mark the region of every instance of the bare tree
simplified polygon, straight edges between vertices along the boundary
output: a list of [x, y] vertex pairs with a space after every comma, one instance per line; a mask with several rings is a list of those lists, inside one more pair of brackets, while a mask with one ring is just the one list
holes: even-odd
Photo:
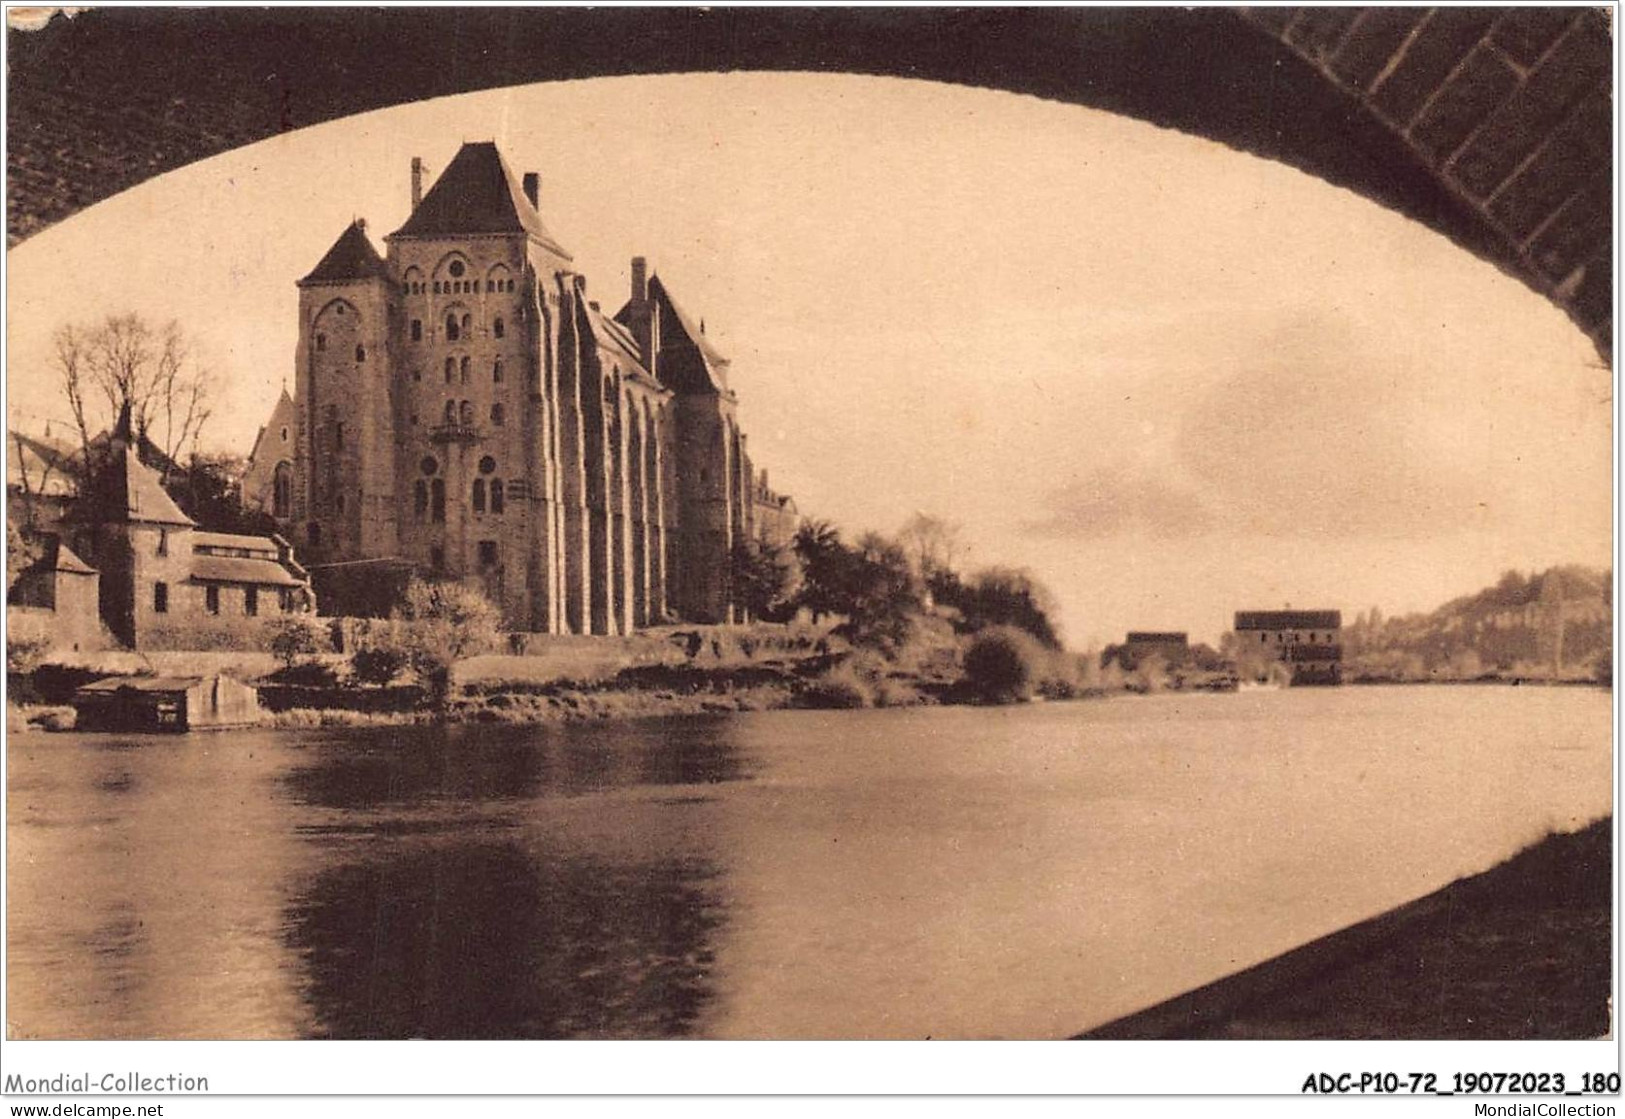
[[44, 492], [58, 464], [55, 459], [46, 454], [37, 453], [33, 450], [20, 432], [13, 432], [15, 475], [22, 500], [23, 523], [20, 527], [30, 534], [38, 532], [40, 515], [37, 507], [39, 498]]
[[934, 577], [954, 571], [956, 560], [962, 559], [965, 552], [961, 527], [956, 522], [918, 512], [904, 524], [898, 536], [918, 577], [928, 582]]
[[169, 469], [196, 441], [211, 412], [213, 376], [194, 361], [186, 336], [174, 320], [155, 328], [135, 313], [112, 315], [93, 326], [65, 325], [54, 335], [59, 382], [77, 427], [86, 456], [96, 433], [129, 408], [134, 436], [150, 443], [164, 455], [161, 469], [167, 482]]

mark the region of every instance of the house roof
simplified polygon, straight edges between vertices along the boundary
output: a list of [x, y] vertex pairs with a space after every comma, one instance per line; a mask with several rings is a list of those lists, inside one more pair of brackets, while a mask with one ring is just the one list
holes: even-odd
[[73, 482], [78, 476], [79, 449], [49, 438], [38, 438], [13, 430], [6, 451], [7, 475], [8, 484], [22, 488], [25, 474], [32, 492], [49, 496], [71, 496], [74, 490]]
[[[660, 314], [661, 352], [673, 347], [678, 338], [687, 342], [698, 356], [702, 375], [712, 391], [728, 393], [726, 371], [729, 361], [709, 340], [703, 330], [703, 325], [689, 315], [673, 297], [659, 276], [650, 276], [648, 284], [648, 299], [655, 313]], [[630, 330], [638, 316], [638, 309], [629, 301], [614, 315], [613, 322]], [[663, 366], [661, 376], [665, 384], [665, 374]]]
[[53, 537], [48, 541], [46, 554], [42, 559], [42, 564], [49, 563], [50, 569], [60, 572], [93, 575], [98, 571], [75, 554], [60, 538]]
[[1236, 613], [1234, 628], [1238, 631], [1305, 629], [1335, 629], [1341, 627], [1341, 613], [1335, 610], [1282, 610], [1278, 611], [1241, 611]]
[[389, 272], [387, 264], [374, 248], [366, 234], [364, 221], [359, 219], [348, 226], [322, 258], [313, 271], [299, 281], [299, 285], [322, 283], [346, 282], [376, 278], [388, 278]]
[[131, 408], [126, 403], [115, 427], [108, 437], [106, 454], [99, 457], [94, 473], [85, 488], [84, 497], [76, 504], [70, 516], [81, 522], [162, 524], [195, 527], [195, 522], [179, 509], [162, 487], [156, 473], [141, 462], [137, 454], [132, 453]]
[[390, 237], [433, 237], [475, 234], [527, 234], [561, 257], [573, 259], [545, 227], [537, 210], [532, 206], [494, 142], [465, 143], [404, 224]]
[[259, 455], [267, 433], [277, 426], [277, 417], [283, 413], [292, 420], [294, 405], [285, 384], [274, 407], [268, 423], [262, 426], [257, 434], [247, 461], [252, 465]]
[[205, 582], [220, 582], [266, 586], [289, 587], [304, 586], [303, 582], [291, 573], [280, 563], [274, 560], [215, 556], [193, 554], [190, 573], [194, 580]]
[[192, 534], [192, 539], [194, 550], [200, 547], [209, 547], [239, 549], [267, 552], [274, 556], [279, 554], [278, 544], [272, 538], [265, 536], [199, 531]]
[[110, 694], [126, 689], [144, 692], [185, 692], [203, 682], [203, 677], [193, 676], [115, 676], [81, 686], [77, 691], [95, 694]]
[[637, 343], [627, 329], [592, 306], [583, 299], [578, 297], [577, 305], [580, 309], [588, 331], [599, 345], [614, 352], [625, 364], [625, 374], [631, 378], [656, 388], [660, 387], [654, 377], [648, 373], [642, 363]]
[[27, 567], [29, 572], [56, 572], [89, 575], [99, 574], [96, 570], [79, 557], [55, 534], [45, 534], [40, 537], [40, 555]]

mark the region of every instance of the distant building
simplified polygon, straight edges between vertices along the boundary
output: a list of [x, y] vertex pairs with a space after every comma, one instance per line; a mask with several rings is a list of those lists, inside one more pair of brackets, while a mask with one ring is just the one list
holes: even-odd
[[1235, 647], [1233, 651], [1242, 670], [1258, 674], [1261, 667], [1267, 671], [1272, 664], [1285, 664], [1292, 684], [1336, 684], [1341, 682], [1342, 632], [1340, 610], [1280, 610], [1276, 611], [1241, 611], [1236, 613], [1234, 625]]
[[293, 394], [282, 398], [258, 440], [244, 486], [245, 498], [272, 514], [309, 560], [326, 606], [337, 613], [372, 613], [380, 604], [363, 593], [411, 571], [468, 582], [499, 604], [509, 627], [537, 632], [619, 634], [672, 619], [724, 623], [742, 618], [728, 591], [731, 549], [754, 536], [783, 540], [794, 532], [795, 506], [771, 490], [752, 465], [726, 358], [641, 256], [632, 259], [628, 300], [613, 314], [588, 294], [587, 278], [542, 221], [539, 175], [514, 176], [493, 143], [466, 143], [425, 193], [420, 160], [412, 161], [412, 213], [378, 253], [360, 221], [348, 226], [310, 273], [298, 281], [299, 325]]
[[258, 632], [268, 618], [314, 608], [307, 573], [295, 562], [290, 544], [282, 538], [202, 532], [164, 490], [157, 475], [134, 451], [127, 408], [50, 538], [46, 554], [11, 591], [11, 605], [54, 612], [73, 633], [98, 616], [107, 633], [127, 647], [142, 649], [262, 649]]
[[1185, 664], [1191, 653], [1187, 632], [1130, 631], [1122, 645], [1107, 646], [1102, 658], [1102, 666], [1114, 662], [1125, 671], [1135, 671], [1152, 658], [1159, 660], [1165, 668], [1178, 668]]

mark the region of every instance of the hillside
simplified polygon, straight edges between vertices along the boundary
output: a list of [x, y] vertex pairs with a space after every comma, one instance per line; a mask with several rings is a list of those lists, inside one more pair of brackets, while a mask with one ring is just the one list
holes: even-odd
[[1496, 584], [1474, 594], [1452, 600], [1431, 613], [1385, 619], [1376, 608], [1361, 614], [1344, 631], [1346, 680], [1451, 679], [1597, 680], [1611, 678], [1612, 616], [1612, 573], [1578, 566], [1560, 566], [1532, 576], [1509, 570]]

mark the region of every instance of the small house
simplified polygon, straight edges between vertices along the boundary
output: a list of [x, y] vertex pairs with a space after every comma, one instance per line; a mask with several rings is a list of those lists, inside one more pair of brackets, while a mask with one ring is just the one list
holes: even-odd
[[134, 732], [174, 732], [251, 725], [260, 721], [262, 714], [256, 689], [227, 676], [217, 674], [209, 676], [110, 677], [78, 688], [74, 700], [78, 730]]

